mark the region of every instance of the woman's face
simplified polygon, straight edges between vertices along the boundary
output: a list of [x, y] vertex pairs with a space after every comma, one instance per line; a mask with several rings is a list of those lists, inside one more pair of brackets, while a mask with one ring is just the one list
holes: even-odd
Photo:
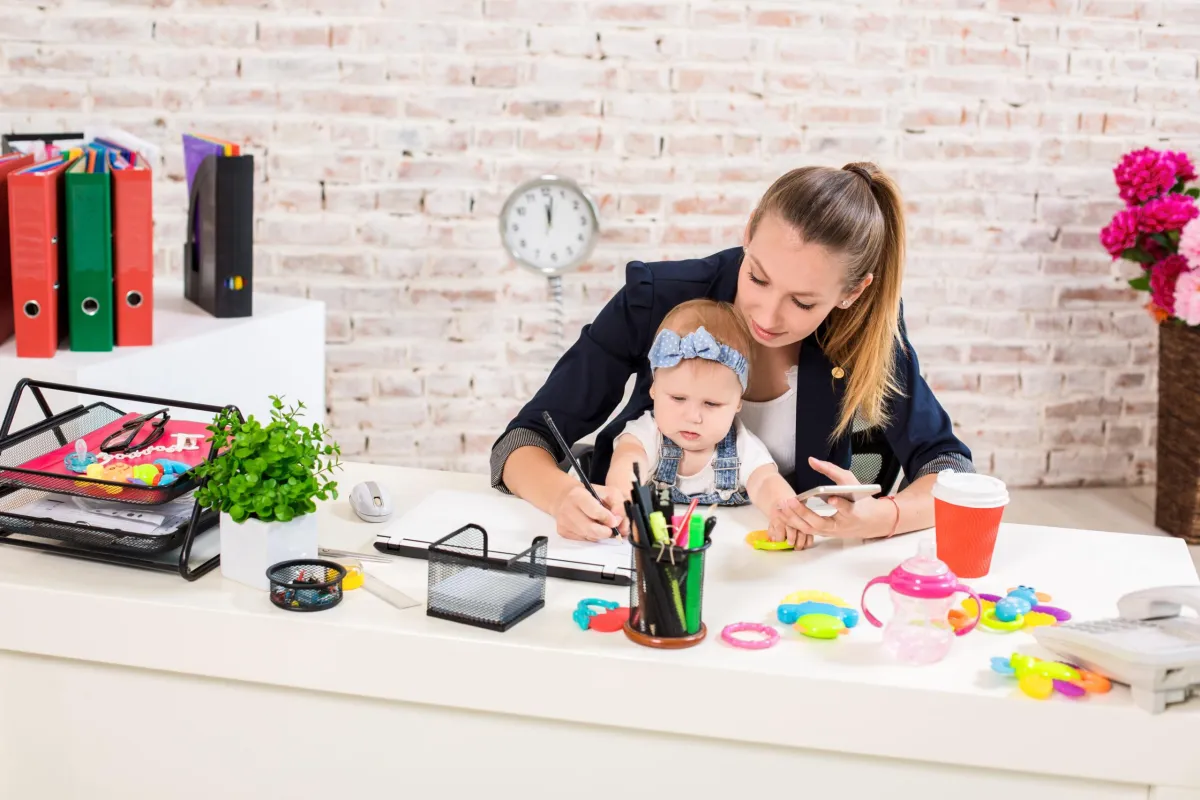
[[734, 306], [744, 315], [756, 341], [763, 346], [774, 348], [795, 344], [813, 333], [835, 306], [852, 304], [872, 281], [870, 275], [852, 292], [846, 292], [844, 285], [844, 266], [839, 258], [821, 246], [805, 242], [794, 229], [774, 214], [766, 214], [760, 221], [751, 240], [748, 235], [744, 243], [745, 255], [740, 270]]

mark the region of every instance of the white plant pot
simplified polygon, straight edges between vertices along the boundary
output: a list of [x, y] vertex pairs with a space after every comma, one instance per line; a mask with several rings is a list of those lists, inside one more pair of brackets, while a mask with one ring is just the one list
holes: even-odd
[[266, 571], [274, 564], [293, 559], [312, 559], [318, 557], [318, 530], [316, 514], [306, 514], [286, 522], [263, 522], [252, 517], [238, 524], [226, 512], [220, 515], [220, 564], [222, 576], [264, 591], [270, 589]]

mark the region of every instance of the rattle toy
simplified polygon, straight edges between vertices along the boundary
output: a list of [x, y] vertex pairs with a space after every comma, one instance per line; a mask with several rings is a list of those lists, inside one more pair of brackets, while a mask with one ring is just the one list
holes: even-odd
[[765, 530], [757, 530], [747, 534], [745, 538], [746, 543], [751, 545], [755, 549], [759, 550], [772, 551], [792, 550], [795, 548], [785, 540], [781, 541], [773, 541], [768, 538], [768, 532]]
[[781, 623], [790, 624], [800, 633], [810, 638], [825, 639], [833, 639], [846, 634], [857, 624], [859, 616], [857, 611], [839, 597], [820, 591], [800, 591], [789, 594], [777, 607], [777, 617]]
[[[611, 633], [621, 629], [629, 616], [630, 609], [626, 607], [620, 607], [619, 603], [595, 598], [588, 598], [580, 601], [572, 614], [573, 620], [579, 625], [582, 630], [595, 630], [601, 632]], [[594, 607], [606, 610], [602, 613], [597, 611]]]
[[1105, 677], [1066, 662], [1048, 661], [1014, 652], [1010, 658], [996, 657], [991, 658], [991, 669], [996, 673], [1017, 678], [1019, 687], [1023, 693], [1036, 699], [1046, 699], [1056, 691], [1065, 696], [1076, 698], [1082, 697], [1089, 693], [1107, 693], [1111, 688], [1111, 682]]
[[[980, 625], [994, 632], [1010, 632], [1045, 625], [1052, 625], [1070, 620], [1072, 615], [1066, 610], [1045, 604], [1052, 599], [1050, 595], [1035, 591], [1032, 587], [1020, 586], [1012, 589], [1003, 597], [993, 594], [979, 593], [981, 604]], [[973, 598], [962, 602], [962, 611], [952, 610], [949, 615], [950, 622], [956, 629], [966, 622], [967, 618], [976, 614], [977, 607]]]
[[[739, 622], [725, 626], [721, 632], [721, 639], [735, 647], [755, 650], [768, 648], [776, 644], [779, 639], [779, 634], [772, 626], [751, 622]], [[743, 632], [756, 633], [765, 638], [745, 638], [734, 635]]]
[[88, 466], [97, 462], [97, 458], [95, 454], [88, 452], [86, 448], [86, 443], [82, 438], [75, 441], [74, 452], [65, 456], [64, 461], [65, 467], [72, 472], [80, 474], [86, 474]]

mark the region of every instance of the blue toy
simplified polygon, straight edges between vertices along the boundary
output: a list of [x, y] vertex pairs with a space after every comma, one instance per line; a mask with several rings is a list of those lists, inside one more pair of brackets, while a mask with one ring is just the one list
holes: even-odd
[[1007, 596], [997, 601], [994, 608], [995, 618], [1002, 622], [1013, 622], [1023, 615], [1029, 613], [1040, 601], [1033, 588], [1025, 586], [1018, 586], [1017, 588], [1010, 590]]
[[779, 605], [777, 609], [777, 618], [782, 624], [792, 625], [801, 617], [808, 614], [824, 614], [839, 618], [847, 629], [855, 627], [860, 617], [856, 609], [827, 603], [812, 601], [807, 601], [799, 603], [787, 603]]
[[612, 611], [619, 607], [620, 603], [594, 598], [587, 598], [580, 601], [572, 614], [573, 619], [583, 631], [589, 630], [590, 618], [597, 615], [597, 611], [592, 606], [602, 608], [608, 611]]

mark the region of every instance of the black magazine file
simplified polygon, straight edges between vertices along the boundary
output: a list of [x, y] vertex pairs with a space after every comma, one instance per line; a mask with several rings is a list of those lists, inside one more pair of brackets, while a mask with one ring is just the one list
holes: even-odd
[[223, 156], [210, 155], [201, 162], [194, 176], [190, 194], [186, 244], [184, 250], [185, 298], [219, 319], [252, 316], [253, 264], [253, 192], [254, 172], [253, 155]]

